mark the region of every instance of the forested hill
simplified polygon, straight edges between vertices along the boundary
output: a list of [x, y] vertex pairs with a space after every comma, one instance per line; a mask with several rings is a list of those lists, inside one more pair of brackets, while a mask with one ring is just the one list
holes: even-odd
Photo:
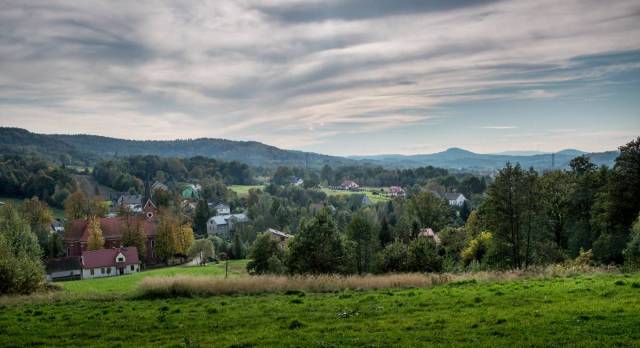
[[573, 149], [560, 151], [554, 154], [547, 153], [527, 155], [481, 154], [457, 148], [451, 148], [445, 151], [431, 154], [409, 155], [386, 155], [364, 156], [353, 156], [348, 158], [374, 162], [386, 167], [405, 168], [412, 168], [430, 165], [431, 166], [450, 169], [473, 170], [483, 171], [500, 169], [508, 162], [513, 164], [518, 163], [525, 168], [533, 167], [538, 170], [542, 170], [554, 168], [561, 169], [568, 169], [570, 160], [581, 155], [588, 155], [594, 164], [612, 166], [619, 153], [618, 151], [610, 151], [599, 153], [588, 153]]
[[320, 167], [326, 164], [337, 166], [354, 164], [358, 161], [338, 157], [306, 152], [280, 149], [276, 147], [253, 141], [248, 142], [206, 138], [182, 140], [162, 141], [151, 141], [129, 140], [90, 135], [48, 135], [32, 133], [26, 130], [17, 128], [0, 128], [0, 151], [4, 152], [12, 150], [25, 149], [45, 156], [53, 160], [59, 161], [61, 156], [68, 155], [74, 160], [91, 161], [97, 157], [104, 158], [116, 156], [145, 155], [155, 155], [163, 157], [176, 157], [185, 158], [199, 156], [229, 161], [234, 160], [254, 166], [275, 167], [280, 165]]
[[326, 164], [334, 167], [360, 165], [370, 165], [388, 168], [415, 168], [427, 166], [468, 171], [490, 172], [502, 168], [507, 162], [518, 163], [525, 168], [533, 167], [537, 170], [544, 170], [553, 168], [566, 169], [571, 159], [586, 153], [594, 164], [612, 166], [619, 151], [611, 151], [599, 153], [587, 153], [576, 150], [564, 150], [553, 154], [535, 154], [529, 155], [507, 154], [480, 154], [457, 148], [453, 148], [437, 153], [406, 156], [394, 155], [341, 157], [291, 150], [286, 150], [254, 141], [236, 141], [208, 138], [162, 141], [127, 140], [93, 135], [48, 135], [32, 133], [24, 129], [0, 127], [0, 154], [26, 150], [59, 162], [63, 160], [67, 163], [82, 162], [86, 164], [95, 164], [97, 160], [115, 156], [150, 155], [185, 158], [200, 156], [227, 161], [237, 161], [253, 166], [272, 168], [282, 166], [319, 168]]

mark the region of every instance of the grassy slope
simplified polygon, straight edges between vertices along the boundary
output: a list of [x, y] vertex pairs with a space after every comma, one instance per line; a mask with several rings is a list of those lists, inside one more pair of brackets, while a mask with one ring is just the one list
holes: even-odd
[[255, 296], [225, 296], [206, 298], [151, 300], [124, 299], [120, 301], [106, 300], [64, 300], [51, 303], [9, 304], [0, 309], [0, 346], [44, 345], [49, 346], [158, 346], [246, 347], [255, 346], [471, 346], [568, 346], [591, 347], [640, 346], [640, 275], [599, 274], [543, 280], [521, 280], [503, 283], [479, 283], [451, 284], [428, 289], [413, 289], [296, 295], [270, 294]]
[[[71, 293], [82, 294], [92, 293], [103, 294], [132, 294], [136, 289], [138, 282], [145, 277], [158, 276], [190, 275], [195, 276], [224, 276], [225, 272], [225, 266], [223, 262], [217, 264], [202, 266], [179, 266], [164, 268], [154, 269], [131, 275], [74, 281], [62, 282], [58, 283], [67, 291]], [[246, 274], [246, 260], [234, 260], [229, 262], [229, 276], [237, 276], [242, 274]]]
[[[23, 203], [25, 199], [23, 198], [19, 198], [0, 196], [0, 202], [9, 203], [13, 205], [13, 206], [17, 206]], [[64, 218], [64, 212], [62, 209], [56, 208], [49, 206], [49, 208], [54, 218], [60, 218], [60, 219]]]
[[[386, 196], [380, 195], [375, 195], [371, 192], [372, 188], [367, 188], [362, 191], [354, 191], [334, 190], [325, 188], [321, 190], [329, 196], [345, 195], [358, 194], [365, 194], [375, 203], [387, 201], [390, 199]], [[232, 185], [228, 187], [228, 188], [235, 192], [240, 196], [247, 196], [250, 189], [262, 189], [265, 187], [262, 185]]]
[[250, 189], [264, 189], [265, 185], [231, 185], [227, 187], [229, 188], [229, 189], [235, 192], [240, 196], [247, 196]]

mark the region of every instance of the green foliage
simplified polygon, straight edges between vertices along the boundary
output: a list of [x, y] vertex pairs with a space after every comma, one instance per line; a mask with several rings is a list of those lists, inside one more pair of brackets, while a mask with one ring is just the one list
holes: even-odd
[[286, 262], [289, 272], [296, 274], [303, 273], [323, 274], [338, 273], [345, 273], [347, 265], [347, 258], [343, 242], [338, 233], [336, 226], [327, 209], [319, 211], [312, 219], [302, 221], [298, 234], [289, 243], [289, 254]]
[[193, 258], [198, 257], [199, 261], [202, 266], [206, 265], [207, 261], [215, 256], [214, 246], [211, 240], [207, 239], [199, 239], [194, 241], [188, 251], [188, 255]]
[[408, 246], [407, 251], [407, 262], [409, 271], [422, 272], [440, 272], [442, 268], [442, 258], [438, 252], [438, 247], [434, 241], [430, 238], [424, 237], [419, 237], [411, 242]]
[[640, 215], [639, 215], [631, 230], [630, 236], [630, 240], [626, 247], [624, 251], [625, 263], [629, 266], [636, 269], [640, 268]]
[[468, 244], [464, 249], [461, 254], [462, 261], [466, 264], [469, 264], [474, 261], [478, 262], [482, 261], [485, 255], [491, 246], [493, 236], [492, 236], [491, 232], [485, 231], [482, 232], [476, 237], [470, 240]]
[[408, 202], [408, 212], [418, 220], [421, 228], [431, 228], [438, 231], [445, 227], [449, 223], [451, 215], [450, 209], [447, 203], [442, 199], [430, 192], [421, 192], [411, 197]]
[[384, 272], [404, 272], [408, 270], [407, 249], [405, 245], [400, 241], [397, 240], [385, 246], [382, 253], [382, 258], [380, 270]]
[[123, 220], [121, 228], [122, 232], [122, 246], [135, 246], [138, 252], [139, 257], [144, 263], [146, 254], [146, 241], [147, 239], [144, 233], [144, 228], [142, 220], [134, 216], [127, 216]]
[[40, 259], [42, 254], [37, 237], [31, 232], [28, 221], [19, 215], [18, 211], [10, 205], [0, 207], [0, 294], [28, 294], [43, 288], [44, 269]]
[[249, 253], [249, 257], [251, 260], [247, 265], [247, 271], [251, 274], [280, 273], [284, 268], [283, 260], [285, 253], [278, 240], [272, 237], [270, 233], [260, 233], [257, 237], [250, 249]]
[[371, 212], [360, 212], [353, 215], [352, 219], [347, 228], [347, 236], [354, 244], [354, 253], [353, 257], [355, 262], [357, 273], [361, 274], [373, 272], [375, 264], [374, 259], [375, 254], [378, 248], [379, 242], [377, 238], [378, 232], [378, 228], [374, 225], [375, 217]]
[[209, 211], [207, 201], [202, 199], [198, 201], [193, 219], [193, 229], [196, 234], [203, 236], [207, 234], [207, 222], [211, 215]]

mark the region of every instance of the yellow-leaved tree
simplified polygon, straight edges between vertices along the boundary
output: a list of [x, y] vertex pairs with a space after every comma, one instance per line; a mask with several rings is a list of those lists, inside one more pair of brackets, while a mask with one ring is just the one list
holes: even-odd
[[104, 239], [103, 237], [99, 218], [93, 215], [88, 222], [89, 236], [87, 244], [87, 250], [98, 250], [104, 248]]

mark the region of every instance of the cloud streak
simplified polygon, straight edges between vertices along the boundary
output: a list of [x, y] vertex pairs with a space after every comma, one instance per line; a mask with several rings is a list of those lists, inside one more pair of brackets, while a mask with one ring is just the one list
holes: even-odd
[[[344, 137], [418, 127], [434, 130], [438, 120], [449, 119], [459, 105], [500, 100], [538, 101], [571, 97], [586, 86], [611, 83], [612, 76], [640, 69], [640, 25], [640, 5], [636, 0], [607, 3], [596, 1], [464, 1], [452, 3], [436, 1], [304, 1], [278, 0], [268, 5], [252, 0], [232, 1], [165, 3], [150, 2], [5, 1], [0, 18], [0, 125], [22, 126], [39, 132], [84, 132], [131, 138], [162, 139], [206, 136], [257, 140], [288, 148], [321, 147]], [[483, 121], [500, 126], [474, 126], [478, 129], [514, 129], [509, 119]], [[390, 151], [405, 149], [412, 145], [389, 143]], [[462, 116], [473, 119], [473, 112]], [[416, 134], [411, 141], [421, 142]]]

